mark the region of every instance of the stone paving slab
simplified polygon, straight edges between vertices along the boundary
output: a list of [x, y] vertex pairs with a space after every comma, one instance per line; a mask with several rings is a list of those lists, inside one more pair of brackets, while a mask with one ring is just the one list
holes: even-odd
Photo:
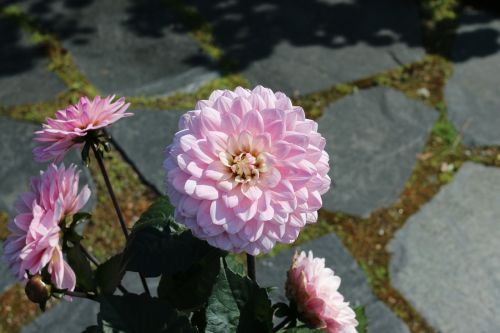
[[[72, 302], [62, 301], [37, 318], [23, 329], [20, 333], [36, 333], [40, 332], [61, 333], [76, 333], [84, 331], [88, 326], [97, 325], [97, 315], [99, 311], [99, 303], [90, 300], [78, 298], [74, 298]], [[126, 273], [123, 284], [130, 292], [139, 293], [143, 293], [142, 285], [137, 273]], [[157, 296], [156, 292], [159, 282], [159, 278], [148, 279], [148, 285], [153, 296]]]
[[411, 217], [402, 229], [398, 231], [388, 247], [391, 253], [390, 272], [393, 286], [397, 288], [437, 331], [445, 333], [467, 333], [471, 332], [484, 333], [498, 332], [500, 325], [500, 252], [499, 248], [500, 230], [499, 224], [500, 208], [500, 169], [467, 162], [463, 165], [451, 183], [443, 187], [437, 195], [416, 214]]
[[468, 146], [500, 145], [500, 97], [498, 90], [500, 83], [500, 27], [500, 16], [489, 13], [474, 10], [466, 7], [461, 18], [453, 50], [454, 72], [445, 89], [445, 95], [448, 106], [449, 118], [459, 132], [463, 133], [463, 142]]
[[16, 282], [16, 280], [14, 276], [2, 258], [3, 254], [3, 243], [4, 242], [0, 241], [0, 294], [4, 292], [5, 290]]
[[65, 48], [70, 51], [77, 65], [97, 88], [104, 94], [135, 95], [164, 95], [176, 90], [189, 89], [217, 76], [210, 61], [202, 52], [198, 44], [188, 33], [183, 31], [172, 10], [162, 0], [140, 1], [129, 0], [63, 1], [27, 0], [21, 4], [30, 15], [38, 19], [44, 28], [55, 33], [62, 41]]
[[334, 270], [335, 274], [340, 276], [342, 280], [340, 288], [340, 291], [353, 307], [361, 305], [365, 307], [366, 313], [368, 320], [368, 333], [382, 333], [409, 332], [407, 326], [383, 303], [374, 296], [371, 290], [364, 274], [353, 258], [334, 234], [330, 234], [293, 248], [289, 249], [279, 253], [274, 257], [257, 260], [257, 279], [260, 285], [265, 287], [270, 286], [279, 287], [270, 295], [274, 302], [280, 301], [288, 303], [285, 295], [284, 286], [286, 279], [286, 274], [291, 264], [293, 253], [297, 250], [312, 250], [315, 256], [326, 258], [326, 265], [330, 267]]
[[133, 111], [134, 115], [133, 117], [118, 122], [108, 129], [118, 147], [137, 170], [145, 181], [155, 187], [158, 192], [165, 193], [165, 188], [164, 182], [165, 174], [162, 166], [165, 158], [164, 150], [172, 141], [174, 135], [178, 130], [178, 123], [180, 116], [186, 111], [167, 111]]
[[333, 181], [332, 189], [323, 196], [323, 208], [367, 217], [374, 209], [388, 206], [396, 200], [410, 176], [416, 162], [417, 155], [422, 149], [437, 117], [438, 113], [417, 101], [409, 99], [399, 92], [390, 88], [378, 87], [360, 91], [344, 98], [329, 106], [318, 120], [320, 133], [326, 138], [326, 149], [330, 155], [331, 161], [330, 177]]
[[[38, 175], [40, 171], [45, 169], [46, 165], [34, 161], [32, 157], [32, 149], [36, 146], [32, 139], [34, 131], [39, 130], [41, 126], [26, 122], [18, 121], [0, 116], [0, 158], [2, 162], [0, 164], [0, 211], [8, 214], [9, 218], [13, 218], [15, 214], [14, 204], [20, 194], [28, 189], [29, 178]], [[82, 172], [80, 180], [81, 184], [88, 184], [93, 194], [83, 211], [91, 211], [96, 202], [95, 197], [95, 187], [90, 174], [87, 169], [80, 166]], [[0, 259], [0, 293], [11, 285], [15, 281], [4, 261]], [[65, 165], [69, 165], [70, 162], [77, 163], [79, 158], [75, 152], [66, 159]], [[3, 248], [0, 241], [0, 257]]]
[[190, 4], [194, 5], [210, 24], [214, 26], [215, 42], [226, 54], [229, 58], [238, 62], [240, 71], [255, 85], [260, 84], [288, 93], [297, 92], [303, 94], [327, 88], [335, 84], [360, 79], [422, 58], [424, 54], [421, 42], [418, 8], [415, 1], [385, 0], [307, 0], [295, 1], [281, 0], [277, 1], [263, 0], [245, 1], [223, 0], [208, 1], [198, 0], [185, 0]]
[[0, 45], [2, 45], [2, 50], [0, 53], [0, 105], [7, 106], [44, 101], [54, 98], [57, 94], [65, 89], [64, 83], [52, 72], [48, 71], [48, 60], [42, 47], [35, 45], [30, 40], [29, 36], [11, 19], [2, 17], [0, 20]]

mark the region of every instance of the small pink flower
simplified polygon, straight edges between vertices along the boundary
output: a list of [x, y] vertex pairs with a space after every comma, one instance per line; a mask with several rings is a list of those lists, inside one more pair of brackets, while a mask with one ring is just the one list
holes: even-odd
[[325, 258], [314, 258], [311, 250], [307, 256], [303, 250], [299, 255], [296, 253], [293, 258], [293, 262], [288, 274], [288, 278], [286, 284], [286, 291], [288, 299], [296, 304], [300, 319], [309, 325], [331, 333], [357, 333], [355, 328], [358, 324], [354, 311], [349, 307], [349, 303], [344, 302], [344, 298], [338, 291], [341, 280], [330, 268], [325, 268]]
[[97, 95], [92, 101], [86, 97], [81, 97], [79, 101], [76, 105], [71, 105], [64, 110], [60, 110], [56, 112], [55, 118], [48, 118], [42, 130], [35, 132], [35, 136], [34, 140], [40, 142], [42, 145], [35, 148], [33, 152], [35, 159], [40, 162], [55, 160], [55, 162], [60, 162], [66, 153], [72, 148], [81, 146], [85, 136], [90, 132], [110, 125], [121, 118], [133, 115], [132, 113], [125, 113], [130, 104], [126, 104], [123, 97], [114, 102], [111, 101], [115, 98], [114, 94], [103, 99]]
[[60, 245], [60, 229], [59, 224], [66, 216], [74, 214], [82, 208], [90, 197], [90, 191], [87, 185], [82, 190], [78, 192], [79, 174], [73, 164], [67, 170], [64, 165], [58, 166], [51, 164], [45, 172], [41, 172], [38, 177], [33, 177], [30, 181], [30, 190], [22, 194], [15, 204], [17, 214], [15, 218], [9, 222], [8, 227], [10, 234], [4, 244], [4, 257], [14, 274], [21, 280], [27, 279], [26, 270], [33, 274], [39, 274], [46, 265], [55, 286], [61, 289], [74, 290], [76, 281], [74, 273], [70, 266], [64, 261]]
[[167, 149], [167, 157], [164, 164], [166, 170], [167, 193], [174, 207], [176, 220], [190, 228], [195, 236], [208, 241], [211, 245], [228, 251], [245, 252], [254, 255], [271, 251], [276, 242], [291, 243], [297, 238], [300, 230], [308, 223], [314, 223], [317, 219], [317, 211], [322, 205], [321, 195], [329, 189], [329, 156], [324, 150], [325, 140], [317, 131], [317, 123], [306, 118], [303, 109], [293, 105], [285, 94], [259, 86], [251, 91], [240, 87], [233, 90], [215, 90], [207, 100], [197, 102], [195, 110], [187, 112], [179, 121], [180, 131], [175, 134], [174, 141]]

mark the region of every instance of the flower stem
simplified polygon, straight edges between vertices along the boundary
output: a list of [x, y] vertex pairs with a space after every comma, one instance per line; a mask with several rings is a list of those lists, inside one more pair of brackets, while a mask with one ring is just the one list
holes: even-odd
[[99, 262], [98, 261], [83, 245], [79, 244], [81, 250], [87, 258], [88, 259], [96, 266], [99, 266]]
[[108, 191], [121, 226], [122, 231], [124, 234], [126, 239], [128, 239], [128, 230], [125, 223], [123, 215], [119, 206], [107, 172], [101, 155], [93, 143], [91, 146], [97, 161], [105, 182]]
[[[125, 236], [126, 240], [128, 240], [129, 236], [128, 232], [123, 215], [120, 208], [115, 194], [113, 189], [107, 172], [102, 157], [95, 144], [96, 143], [92, 143], [91, 146], [97, 161], [105, 182], [107, 188], [113, 204], [115, 210], [120, 223], [121, 228]], [[151, 296], [146, 280], [142, 274], [143, 273], [139, 273], [142, 284], [147, 295]]]
[[255, 261], [255, 257], [249, 254], [248, 253], [246, 257], [247, 261], [247, 272], [248, 276], [252, 281], [256, 282], [256, 274]]
[[282, 328], [288, 324], [292, 320], [291, 317], [288, 317], [286, 318], [280, 323], [275, 327], [274, 327], [272, 331], [275, 332], [279, 331]]
[[72, 291], [67, 290], [63, 293], [68, 296], [81, 298], [85, 298], [93, 300], [97, 299], [96, 298], [94, 295], [83, 292], [73, 291]]

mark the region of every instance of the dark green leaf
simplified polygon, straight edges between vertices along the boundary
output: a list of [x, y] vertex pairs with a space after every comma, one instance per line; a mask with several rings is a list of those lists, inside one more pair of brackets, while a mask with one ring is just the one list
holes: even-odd
[[101, 333], [101, 331], [99, 327], [95, 325], [94, 326], [90, 326], [85, 329], [85, 330], [81, 332], [83, 333]]
[[75, 214], [74, 213], [70, 228], [74, 228], [76, 226], [82, 223], [84, 223], [90, 220], [91, 218], [91, 214], [84, 212], [79, 212]]
[[161, 197], [154, 203], [149, 207], [147, 211], [143, 213], [138, 221], [134, 225], [132, 231], [134, 232], [146, 227], [154, 227], [163, 229], [164, 228], [170, 228], [172, 232], [178, 232], [184, 230], [186, 230], [175, 222], [173, 217], [174, 213], [174, 208], [170, 203], [167, 197]]
[[264, 333], [272, 331], [272, 312], [271, 303], [265, 289], [261, 288], [247, 277], [242, 276], [231, 271], [224, 262], [224, 258], [220, 260], [220, 271], [208, 302], [206, 314], [207, 320], [206, 333], [232, 332], [245, 333], [261, 332]]
[[314, 329], [306, 327], [292, 327], [294, 328], [290, 328], [277, 331], [280, 333], [324, 333], [325, 331], [318, 329]]
[[194, 264], [200, 260], [213, 249], [210, 245], [204, 241], [198, 239], [193, 236], [190, 231], [185, 231], [179, 234], [173, 233], [168, 229], [161, 231], [153, 227], [145, 227], [132, 233], [124, 255], [127, 262], [126, 270], [140, 272], [146, 277], [155, 277], [164, 274], [169, 275], [186, 271]]
[[151, 298], [144, 295], [127, 294], [122, 296], [106, 296], [100, 299], [100, 312], [98, 316], [98, 324], [104, 332], [114, 332], [141, 333], [145, 332], [152, 333], [197, 333], [196, 329], [192, 327], [187, 317], [180, 314], [166, 302], [157, 298]]
[[358, 332], [359, 333], [366, 333], [367, 331], [367, 323], [368, 325], [366, 314], [365, 316], [365, 311], [363, 306], [359, 306], [355, 308], [354, 311], [356, 315], [356, 319], [358, 322], [358, 326], [356, 327]]
[[76, 282], [77, 288], [83, 291], [93, 291], [95, 288], [95, 284], [93, 272], [90, 266], [90, 263], [81, 248], [78, 242], [76, 245], [66, 247], [65, 250], [67, 258], [69, 264], [73, 270], [76, 276]]
[[241, 258], [243, 257], [234, 254], [230, 254], [226, 256], [225, 260], [228, 267], [231, 271], [238, 274], [242, 276], [246, 276], [246, 269], [244, 264]]
[[205, 308], [201, 308], [193, 313], [191, 317], [191, 322], [193, 326], [197, 328], [199, 332], [205, 332], [206, 326], [206, 308], [204, 307]]
[[193, 310], [202, 307], [207, 301], [219, 272], [219, 265], [220, 251], [213, 248], [199, 262], [195, 263], [186, 271], [176, 273], [172, 275], [163, 275], [158, 288], [158, 293], [159, 297], [166, 300], [177, 309], [182, 310]]
[[112, 257], [105, 262], [98, 266], [95, 274], [96, 278], [97, 285], [103, 294], [113, 294], [116, 289], [118, 285], [121, 281], [125, 272], [123, 269], [122, 261], [123, 257], [121, 253]]
[[274, 316], [281, 318], [288, 316], [290, 314], [291, 310], [288, 305], [288, 304], [280, 302], [273, 305]]

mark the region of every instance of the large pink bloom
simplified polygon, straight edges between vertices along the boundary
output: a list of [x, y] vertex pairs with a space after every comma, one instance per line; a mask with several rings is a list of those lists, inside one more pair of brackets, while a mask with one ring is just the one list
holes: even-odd
[[353, 310], [349, 307], [349, 303], [344, 302], [344, 298], [338, 291], [341, 280], [331, 269], [325, 267], [325, 260], [322, 258], [314, 258], [313, 254], [310, 250], [308, 256], [303, 250], [298, 256], [297, 252], [294, 256], [292, 265], [289, 271], [286, 286], [287, 297], [296, 304], [300, 319], [313, 327], [322, 329], [327, 332], [334, 333], [357, 333], [355, 328], [358, 324]]
[[70, 266], [64, 261], [60, 245], [60, 231], [59, 224], [65, 216], [77, 213], [86, 203], [90, 195], [88, 185], [78, 192], [79, 174], [73, 164], [67, 170], [64, 165], [58, 166], [51, 164], [45, 172], [41, 172], [39, 176], [31, 178], [29, 191], [22, 194], [15, 204], [17, 214], [15, 218], [9, 222], [8, 227], [10, 234], [4, 245], [4, 257], [14, 274], [22, 281], [26, 278], [26, 270], [33, 274], [40, 273], [44, 267], [47, 267], [55, 286], [61, 289], [73, 290], [76, 282], [75, 275]]
[[252, 91], [239, 87], [234, 90], [215, 90], [208, 99], [197, 102], [195, 110], [187, 112], [179, 122], [180, 131], [175, 134], [174, 141], [167, 149], [167, 157], [164, 163], [167, 174], [167, 193], [176, 209], [175, 214], [176, 220], [190, 228], [195, 236], [208, 241], [211, 245], [225, 250], [237, 252], [243, 251], [253, 255], [270, 251], [276, 242], [290, 243], [294, 242], [303, 226], [317, 221], [317, 211], [322, 205], [321, 195], [327, 191], [330, 185], [328, 155], [324, 150], [325, 140], [317, 131], [317, 123], [306, 118], [303, 109], [293, 105], [287, 95], [259, 86]]
[[114, 102], [112, 101], [115, 96], [109, 96], [103, 99], [98, 96], [91, 100], [86, 97], [81, 97], [78, 103], [56, 112], [55, 118], [48, 118], [41, 131], [36, 131], [34, 140], [39, 142], [43, 145], [37, 147], [32, 151], [36, 160], [42, 162], [54, 159], [57, 162], [61, 161], [65, 154], [74, 147], [81, 146], [84, 138], [90, 132], [107, 126], [126, 116], [131, 116], [133, 113], [125, 113], [130, 104], [126, 104], [123, 97]]

